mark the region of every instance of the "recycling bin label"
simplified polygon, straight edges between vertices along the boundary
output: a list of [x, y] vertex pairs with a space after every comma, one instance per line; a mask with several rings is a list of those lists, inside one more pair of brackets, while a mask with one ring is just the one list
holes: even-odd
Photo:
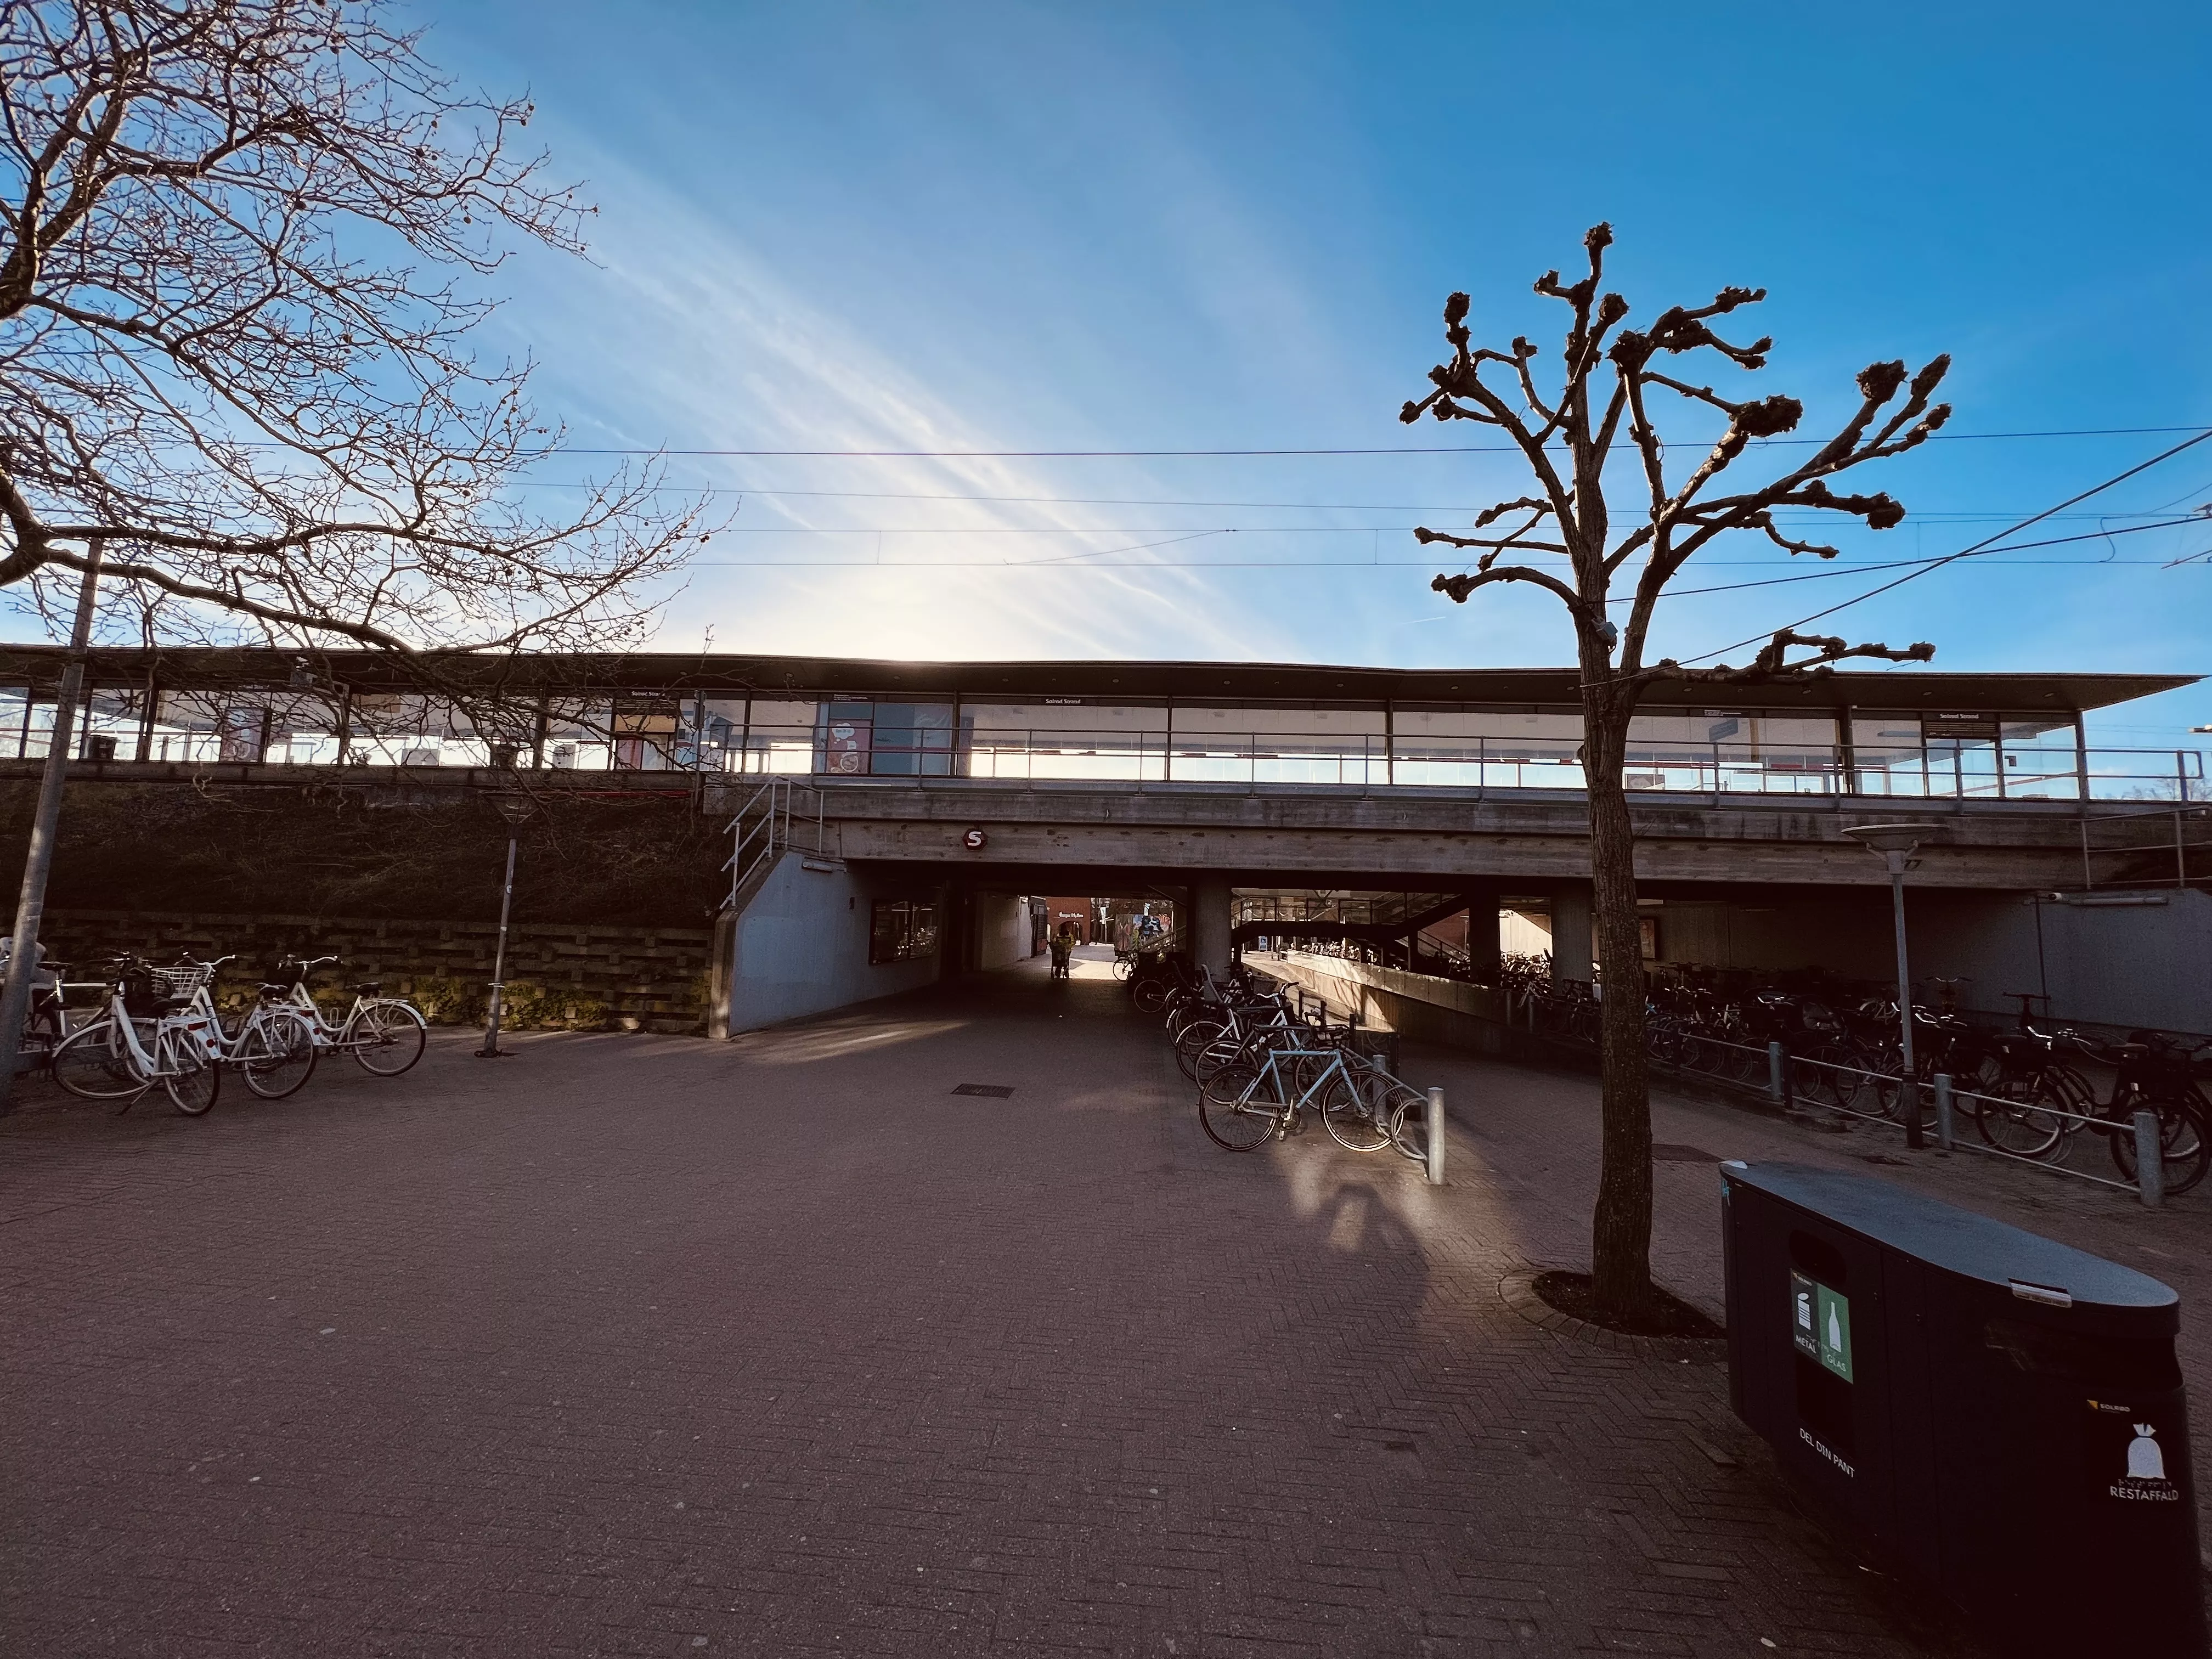
[[1791, 1273], [1791, 1328], [1796, 1349], [1847, 1382], [1853, 1381], [1850, 1337], [1850, 1298], [1805, 1274]]
[[2181, 1489], [2166, 1475], [2164, 1447], [2150, 1413], [2123, 1402], [2092, 1399], [2087, 1402], [2092, 1414], [2088, 1440], [2088, 1462], [2093, 1479], [2111, 1498], [2131, 1503], [2168, 1504], [2181, 1501]]

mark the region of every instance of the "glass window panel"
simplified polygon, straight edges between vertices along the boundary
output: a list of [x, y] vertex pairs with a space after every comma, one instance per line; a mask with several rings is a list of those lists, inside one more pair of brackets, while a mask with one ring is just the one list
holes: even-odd
[[754, 698], [750, 701], [749, 727], [744, 735], [744, 770], [751, 773], [806, 775], [815, 770], [815, 757], [821, 704], [815, 699]]
[[1923, 744], [1919, 714], [1916, 713], [1855, 712], [1851, 722], [1854, 768], [1853, 792], [1866, 796], [1915, 797], [1951, 793], [1948, 770], [1931, 779]]
[[837, 731], [841, 726], [849, 726], [866, 753], [867, 763], [863, 769], [874, 775], [949, 775], [955, 735], [953, 705], [948, 702], [833, 702], [826, 718], [831, 771], [838, 769]]
[[147, 694], [143, 687], [129, 688], [98, 688], [88, 691], [82, 714], [77, 752], [81, 759], [136, 761], [143, 732]]
[[147, 744], [148, 759], [199, 763], [257, 762], [264, 757], [272, 694], [264, 689], [248, 687], [161, 691]]
[[[416, 693], [356, 692], [352, 698], [347, 758], [351, 763], [374, 765], [488, 767], [527, 763], [534, 736], [537, 713], [526, 701], [464, 708], [446, 698]], [[307, 718], [295, 718], [282, 705], [273, 711], [272, 732], [286, 731], [292, 751], [304, 756], [320, 752], [327, 715], [310, 704], [297, 710]]]
[[1169, 776], [1175, 781], [1358, 785], [1387, 781], [1387, 718], [1382, 708], [1176, 704], [1171, 711], [1172, 752]]
[[937, 908], [933, 902], [902, 900], [877, 900], [872, 906], [870, 954], [871, 963], [886, 963], [934, 954], [938, 948]]
[[[27, 686], [0, 687], [0, 758], [15, 757], [23, 754], [25, 734], [30, 714], [32, 694]], [[44, 754], [42, 744], [39, 753]]]
[[559, 770], [601, 771], [610, 769], [614, 758], [613, 709], [607, 700], [570, 697], [548, 701], [542, 765]]
[[696, 737], [685, 718], [683, 699], [676, 693], [633, 693], [613, 697], [610, 708], [612, 765], [617, 770], [673, 770], [695, 763]]
[[741, 698], [701, 698], [694, 706], [695, 764], [707, 771], [744, 770], [744, 737], [747, 719], [747, 700]]
[[1499, 709], [1400, 707], [1394, 713], [1395, 781], [1402, 784], [1470, 787], [1581, 788], [1583, 781], [1578, 756], [1583, 726], [1579, 712], [1560, 709]]
[[1831, 793], [1839, 781], [1836, 720], [1827, 716], [1705, 708], [1646, 712], [1632, 719], [1626, 773], [1630, 788], [1754, 793]]
[[1051, 702], [962, 703], [959, 774], [981, 778], [1140, 781], [1164, 779], [1168, 734], [1168, 711], [1164, 704], [1121, 704], [1078, 699]]
[[2004, 788], [2008, 797], [2022, 799], [2073, 799], [2080, 798], [2075, 724], [2069, 719], [2063, 721], [2046, 718], [2003, 719], [1999, 730]]

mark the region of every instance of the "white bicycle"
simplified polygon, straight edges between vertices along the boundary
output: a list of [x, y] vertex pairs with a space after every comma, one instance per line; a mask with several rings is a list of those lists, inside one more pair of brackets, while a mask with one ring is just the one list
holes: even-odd
[[397, 1076], [411, 1068], [421, 1059], [427, 1042], [427, 1019], [405, 999], [383, 996], [380, 981], [354, 985], [355, 1000], [343, 1018], [333, 1022], [313, 1000], [306, 981], [314, 969], [339, 962], [335, 955], [311, 959], [279, 963], [279, 973], [291, 969], [292, 983], [282, 1006], [308, 1021], [316, 1048], [348, 1051], [362, 1068], [377, 1076]]
[[187, 1115], [203, 1115], [213, 1107], [220, 1091], [220, 1066], [225, 1047], [222, 1031], [204, 994], [213, 968], [156, 969], [135, 959], [122, 958], [109, 981], [106, 1010], [54, 1048], [51, 1065], [55, 1081], [73, 1095], [105, 1103], [119, 1115], [158, 1083], [176, 1110]]

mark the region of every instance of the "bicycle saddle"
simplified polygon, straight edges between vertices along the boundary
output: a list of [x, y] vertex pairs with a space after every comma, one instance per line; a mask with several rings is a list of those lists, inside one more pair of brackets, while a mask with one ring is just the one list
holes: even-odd
[[359, 994], [372, 996], [380, 994], [382, 988], [382, 981], [358, 982], [352, 988]]

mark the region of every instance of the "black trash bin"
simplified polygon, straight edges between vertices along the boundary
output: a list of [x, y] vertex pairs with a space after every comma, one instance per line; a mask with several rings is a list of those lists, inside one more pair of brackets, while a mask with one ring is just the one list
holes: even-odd
[[1722, 1164], [1732, 1407], [1772, 1446], [1786, 1475], [1830, 1520], [1893, 1569], [1930, 1583], [2013, 1650], [2056, 1655], [2202, 1656], [2206, 1638], [2185, 1394], [2175, 1352], [2179, 1299], [2169, 1286], [2130, 1269], [1867, 1176], [1796, 1164]]

